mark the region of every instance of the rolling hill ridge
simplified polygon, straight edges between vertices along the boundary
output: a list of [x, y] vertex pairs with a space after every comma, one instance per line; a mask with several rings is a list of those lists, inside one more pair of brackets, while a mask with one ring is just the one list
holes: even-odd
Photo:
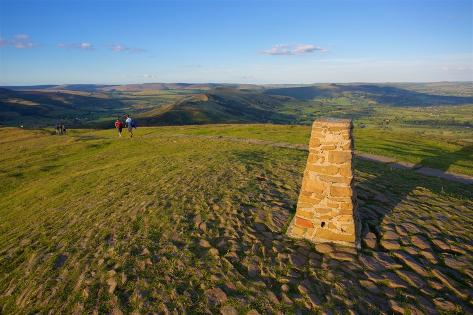
[[218, 89], [209, 93], [190, 96], [177, 101], [174, 103], [142, 114], [138, 116], [139, 120], [148, 125], [176, 125], [195, 124], [216, 123], [265, 122], [280, 123], [289, 121], [295, 117], [283, 114], [277, 112], [279, 106], [286, 99], [285, 97], [265, 95], [260, 93], [248, 93], [237, 90], [229, 89]]

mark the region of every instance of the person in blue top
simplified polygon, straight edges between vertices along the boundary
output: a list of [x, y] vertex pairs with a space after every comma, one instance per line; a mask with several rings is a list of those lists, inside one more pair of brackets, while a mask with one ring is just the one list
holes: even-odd
[[129, 115], [125, 115], [125, 124], [127, 128], [129, 134], [131, 139], [133, 136], [133, 129], [136, 128], [136, 125], [134, 121]]

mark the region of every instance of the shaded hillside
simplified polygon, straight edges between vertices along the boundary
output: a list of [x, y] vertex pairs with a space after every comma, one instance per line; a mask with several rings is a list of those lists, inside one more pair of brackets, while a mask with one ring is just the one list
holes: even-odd
[[423, 93], [386, 85], [362, 84], [349, 84], [345, 85], [335, 84], [329, 84], [327, 85], [320, 85], [267, 89], [264, 93], [268, 95], [281, 95], [291, 97], [300, 100], [309, 100], [321, 98], [354, 97], [359, 97], [369, 99], [375, 101], [380, 104], [398, 106], [418, 106], [449, 105], [473, 104], [473, 97], [465, 96], [437, 95], [435, 94]]
[[40, 91], [16, 91], [0, 88], [0, 114], [2, 115], [4, 123], [12, 123], [25, 121], [37, 120], [39, 125], [46, 120], [51, 119], [77, 119], [85, 115], [90, 115], [91, 113], [111, 111], [123, 105], [119, 100], [104, 97], [88, 96], [64, 92]]
[[232, 89], [217, 89], [209, 93], [187, 97], [167, 106], [141, 114], [139, 118], [144, 124], [151, 125], [183, 125], [190, 124], [223, 123], [260, 122], [269, 122], [278, 123], [287, 122], [295, 118], [293, 116], [277, 113], [277, 107], [286, 99], [279, 97], [269, 96], [259, 93], [247, 93]]

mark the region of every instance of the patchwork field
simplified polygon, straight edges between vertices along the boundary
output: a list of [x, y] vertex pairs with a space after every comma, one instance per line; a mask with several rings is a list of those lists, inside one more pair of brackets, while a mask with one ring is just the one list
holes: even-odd
[[[360, 253], [341, 247], [313, 245], [287, 238], [285, 231], [294, 213], [307, 153], [296, 148], [275, 146], [267, 143], [307, 144], [309, 128], [304, 126], [240, 125], [215, 126], [138, 128], [135, 138], [117, 138], [114, 130], [70, 130], [68, 136], [54, 136], [47, 130], [29, 130], [2, 128], [0, 163], [4, 170], [0, 175], [0, 312], [5, 314], [42, 313], [219, 313], [230, 314], [307, 313], [415, 313], [464, 314], [473, 313], [473, 241], [473, 192], [472, 187], [356, 159], [355, 178], [363, 224], [364, 246]], [[437, 135], [434, 141], [421, 134], [416, 138], [402, 130], [394, 130], [394, 134], [357, 127], [355, 134], [357, 149], [472, 175], [471, 147], [446, 135]], [[262, 143], [238, 141], [234, 138], [267, 140]]]

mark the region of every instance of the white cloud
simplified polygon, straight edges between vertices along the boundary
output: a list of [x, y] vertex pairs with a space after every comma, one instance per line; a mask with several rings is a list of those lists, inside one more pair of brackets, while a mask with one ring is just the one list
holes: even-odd
[[309, 44], [301, 44], [303, 45], [298, 45], [294, 47], [294, 50], [293, 50], [295, 54], [303, 54], [310, 53], [318, 51], [322, 52], [326, 52], [327, 50], [327, 49], [313, 45]]
[[122, 44], [114, 44], [109, 46], [110, 49], [115, 52], [124, 52], [137, 53], [144, 52], [147, 50], [140, 48], [128, 47]]
[[158, 79], [158, 75], [156, 74], [144, 74], [143, 77], [147, 79]]
[[263, 51], [262, 53], [266, 55], [302, 55], [317, 52], [315, 51], [326, 52], [327, 49], [311, 44], [300, 44], [296, 45], [278, 44], [269, 49]]
[[26, 49], [33, 48], [38, 46], [39, 45], [31, 41], [30, 36], [26, 34], [18, 34], [12, 37], [12, 39], [8, 39], [0, 38], [0, 47], [11, 47], [19, 49]]
[[91, 43], [87, 42], [83, 42], [79, 43], [68, 43], [70, 44], [64, 43], [59, 43], [58, 46], [60, 48], [74, 49], [89, 50], [93, 50], [94, 48], [94, 47]]
[[82, 42], [84, 43], [80, 43], [79, 46], [80, 49], [93, 49], [93, 48], [92, 44], [87, 42]]
[[14, 37], [14, 38], [18, 40], [29, 40], [30, 38], [30, 36], [26, 34], [19, 34]]
[[112, 51], [119, 52], [126, 51], [127, 49], [126, 47], [120, 44], [113, 44], [115, 45], [111, 45], [110, 48]]

